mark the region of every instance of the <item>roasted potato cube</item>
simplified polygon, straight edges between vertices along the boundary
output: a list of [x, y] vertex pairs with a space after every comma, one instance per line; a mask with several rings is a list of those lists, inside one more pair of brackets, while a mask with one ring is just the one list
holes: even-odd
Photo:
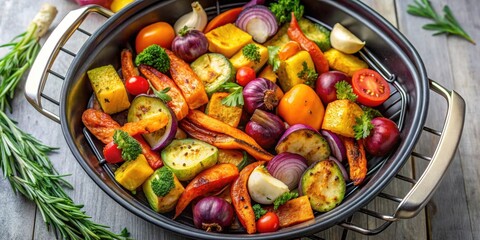
[[112, 114], [122, 111], [130, 107], [130, 103], [128, 97], [127, 92], [123, 83], [116, 71], [112, 65], [108, 65], [89, 70], [87, 73], [88, 76], [96, 97], [102, 109], [105, 113]]

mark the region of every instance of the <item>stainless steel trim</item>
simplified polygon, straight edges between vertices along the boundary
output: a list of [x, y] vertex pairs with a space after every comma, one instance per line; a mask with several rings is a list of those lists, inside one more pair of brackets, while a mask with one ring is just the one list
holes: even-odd
[[[27, 78], [25, 88], [25, 96], [32, 106], [41, 113], [59, 124], [61, 119], [54, 113], [42, 107], [42, 94], [49, 74], [56, 75], [50, 71], [51, 68], [55, 60], [65, 44], [75, 31], [78, 30], [81, 24], [90, 13], [97, 13], [107, 18], [112, 16], [113, 12], [105, 8], [95, 5], [89, 5], [68, 13], [51, 34], [43, 46], [34, 63]], [[56, 77], [65, 78], [62, 76], [58, 76]], [[51, 101], [48, 97], [46, 100]]]

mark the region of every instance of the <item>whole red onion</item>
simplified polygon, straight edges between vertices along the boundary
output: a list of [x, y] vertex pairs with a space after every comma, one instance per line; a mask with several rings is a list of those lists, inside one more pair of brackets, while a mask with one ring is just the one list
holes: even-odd
[[226, 227], [230, 226], [233, 220], [234, 212], [232, 207], [227, 201], [222, 198], [214, 196], [210, 196], [202, 199], [194, 206], [193, 211], [193, 217], [194, 223], [197, 228], [203, 229], [209, 232], [215, 231], [216, 232], [220, 232]]
[[172, 50], [176, 55], [182, 59], [187, 62], [191, 62], [208, 51], [208, 41], [204, 34], [200, 31], [193, 29], [182, 29], [179, 34], [174, 39], [171, 46]]
[[371, 131], [369, 136], [364, 140], [365, 149], [371, 154], [377, 156], [383, 156], [390, 152], [396, 145], [400, 139], [400, 135], [399, 130], [396, 124], [392, 120], [382, 117], [377, 117], [371, 120], [374, 127]]
[[109, 8], [111, 4], [112, 0], [75, 0], [77, 4], [81, 5], [82, 7], [83, 5], [96, 4], [102, 6], [106, 8]]
[[250, 121], [246, 124], [245, 131], [248, 135], [252, 137], [260, 146], [266, 149], [271, 148], [276, 145], [278, 140], [282, 135], [285, 130], [285, 125], [281, 119], [277, 115], [258, 109], [256, 109], [253, 114]]
[[259, 109], [268, 111], [272, 111], [278, 104], [283, 94], [280, 88], [274, 83], [264, 78], [256, 78], [248, 83], [243, 89], [244, 105], [246, 111], [251, 114], [256, 110], [254, 109]]

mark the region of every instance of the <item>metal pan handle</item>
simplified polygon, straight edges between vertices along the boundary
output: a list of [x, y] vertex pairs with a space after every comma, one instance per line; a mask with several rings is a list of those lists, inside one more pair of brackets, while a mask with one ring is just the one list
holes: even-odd
[[110, 17], [114, 14], [110, 10], [96, 5], [89, 5], [69, 12], [53, 31], [46, 41], [34, 62], [26, 81], [25, 90], [25, 96], [32, 106], [38, 111], [49, 118], [59, 123], [60, 123], [60, 118], [54, 113], [42, 107], [42, 95], [50, 70], [58, 55], [61, 49], [90, 13], [97, 13], [106, 17]]
[[394, 217], [401, 219], [411, 218], [417, 215], [424, 207], [430, 199], [437, 188], [448, 167], [453, 159], [460, 140], [463, 128], [465, 115], [465, 101], [459, 94], [454, 91], [450, 91], [431, 79], [430, 81], [430, 88], [437, 93], [445, 98], [448, 104], [448, 108], [445, 121], [438, 145], [433, 154], [431, 161], [422, 175], [413, 187], [398, 206]]

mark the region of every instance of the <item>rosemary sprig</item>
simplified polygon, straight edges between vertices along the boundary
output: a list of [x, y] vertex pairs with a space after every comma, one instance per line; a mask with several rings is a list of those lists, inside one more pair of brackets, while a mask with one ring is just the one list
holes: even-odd
[[430, 0], [414, 0], [414, 4], [408, 5], [407, 11], [409, 14], [430, 19], [434, 21], [434, 23], [424, 25], [423, 28], [427, 30], [437, 31], [432, 35], [446, 34], [457, 35], [464, 38], [468, 41], [475, 45], [475, 42], [460, 25], [461, 24], [457, 21], [448, 5], [445, 5], [443, 9], [444, 17], [440, 16], [431, 5]]
[[[113, 233], [107, 230], [108, 227], [92, 222], [82, 209], [82, 205], [75, 204], [69, 196], [65, 193], [64, 188], [74, 188], [55, 169], [48, 156], [55, 149], [44, 144], [34, 137], [18, 128], [15, 122], [8, 117], [5, 112], [6, 109], [12, 110], [9, 102], [13, 99], [16, 87], [22, 78], [23, 74], [29, 69], [39, 51], [40, 46], [38, 40], [42, 35], [38, 31], [44, 32], [50, 23], [37, 25], [34, 21], [25, 33], [18, 35], [12, 42], [0, 46], [4, 48], [10, 48], [10, 52], [0, 59], [0, 167], [5, 178], [9, 181], [13, 191], [19, 192], [37, 205], [47, 226], [53, 228], [56, 234], [59, 233], [62, 239], [121, 239], [125, 237]], [[45, 12], [51, 13], [51, 8]], [[42, 20], [47, 18], [38, 18]]]

